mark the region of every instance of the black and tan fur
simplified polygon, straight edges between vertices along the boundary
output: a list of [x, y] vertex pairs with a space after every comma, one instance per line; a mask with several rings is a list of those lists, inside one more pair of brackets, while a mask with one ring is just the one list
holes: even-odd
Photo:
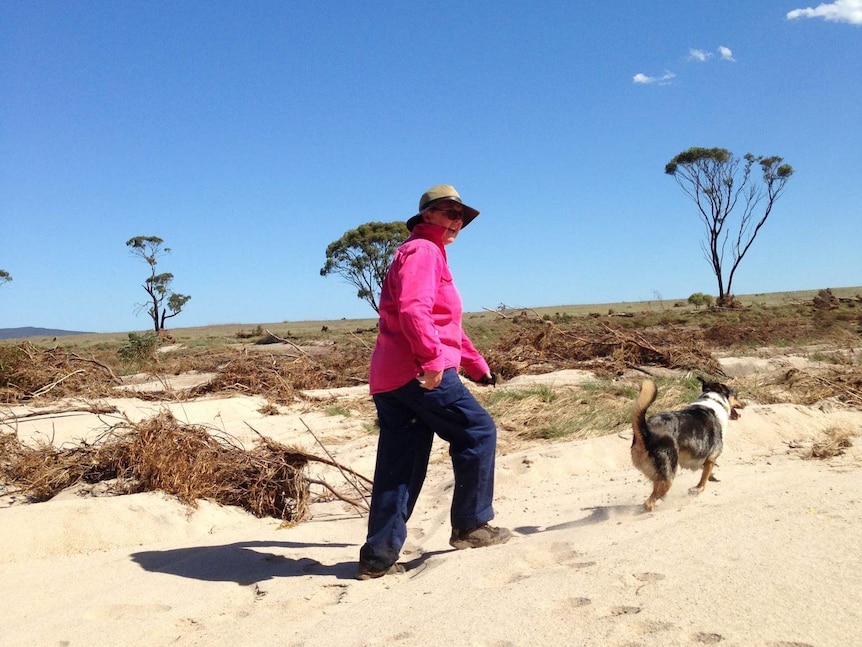
[[633, 464], [653, 482], [653, 491], [644, 504], [647, 511], [652, 511], [657, 500], [663, 498], [670, 488], [679, 466], [693, 470], [702, 469], [701, 477], [697, 486], [690, 489], [690, 493], [697, 494], [703, 491], [717, 459], [723, 449], [723, 436], [729, 420], [739, 418], [736, 410], [744, 407], [733, 390], [723, 384], [701, 380], [702, 393], [694, 402], [682, 410], [661, 412], [646, 419], [646, 411], [656, 398], [657, 392], [655, 383], [648, 379], [643, 382], [632, 413], [633, 436], [631, 454]]

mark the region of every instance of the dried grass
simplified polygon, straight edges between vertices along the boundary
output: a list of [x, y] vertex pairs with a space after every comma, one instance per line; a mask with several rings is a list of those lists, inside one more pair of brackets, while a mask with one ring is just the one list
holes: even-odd
[[823, 438], [814, 442], [809, 451], [804, 457], [810, 459], [819, 459], [823, 460], [842, 455], [848, 449], [853, 445], [852, 439], [856, 434], [846, 429], [834, 428], [829, 428], [823, 432]]
[[306, 477], [306, 468], [312, 461], [337, 468], [342, 474], [367, 484], [369, 480], [327, 458], [320, 458], [261, 436], [253, 449], [245, 450], [229, 437], [215, 435], [202, 426], [181, 424], [168, 411], [137, 424], [127, 423], [113, 427], [93, 443], [84, 443], [72, 448], [55, 448], [47, 442], [25, 447], [14, 434], [0, 434], [0, 482], [16, 488], [34, 501], [43, 501], [76, 484], [116, 480], [115, 492], [126, 493], [160, 490], [191, 506], [202, 498], [226, 505], [238, 506], [259, 517], [270, 517], [295, 522], [307, 518], [311, 483], [323, 486], [330, 494], [360, 508], [364, 508], [364, 499], [343, 495], [327, 483]]

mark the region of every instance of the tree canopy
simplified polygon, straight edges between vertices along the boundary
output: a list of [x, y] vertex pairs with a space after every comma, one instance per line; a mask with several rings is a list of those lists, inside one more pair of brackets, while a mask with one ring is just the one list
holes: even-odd
[[[706, 238], [700, 243], [705, 257], [710, 264], [718, 284], [718, 306], [732, 302], [732, 283], [739, 265], [771, 213], [775, 202], [779, 198], [794, 170], [778, 156], [755, 156], [747, 152], [741, 160], [725, 149], [693, 147], [677, 155], [665, 167], [665, 173], [672, 176], [683, 190], [694, 202], [705, 228]], [[733, 231], [729, 218], [738, 205], [739, 215], [737, 228]], [[752, 171], [756, 164], [761, 169], [760, 178], [754, 177]], [[727, 272], [726, 257], [728, 245], [730, 249], [730, 266]]]
[[134, 255], [144, 260], [150, 266], [150, 275], [145, 280], [142, 286], [149, 296], [149, 303], [140, 305], [141, 309], [146, 307], [148, 314], [152, 320], [156, 332], [165, 330], [165, 320], [179, 314], [192, 296], [175, 293], [170, 289], [174, 277], [172, 273], [164, 273], [156, 274], [156, 267], [159, 258], [170, 252], [170, 248], [163, 247], [164, 241], [156, 236], [137, 236], [126, 241], [126, 245]]
[[396, 249], [409, 235], [406, 224], [401, 221], [387, 223], [370, 222], [348, 231], [339, 239], [329, 244], [326, 250], [326, 262], [320, 270], [320, 276], [337, 274], [356, 287], [358, 297], [368, 302], [374, 310], [378, 312], [380, 291]]
[[12, 281], [12, 277], [7, 271], [0, 269], [0, 285]]

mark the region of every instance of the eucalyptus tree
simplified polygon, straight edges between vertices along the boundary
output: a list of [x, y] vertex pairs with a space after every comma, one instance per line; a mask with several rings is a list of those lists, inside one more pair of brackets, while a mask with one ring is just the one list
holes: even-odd
[[164, 241], [156, 236], [137, 236], [126, 241], [126, 245], [134, 255], [145, 261], [150, 269], [150, 274], [144, 281], [142, 286], [150, 298], [146, 304], [139, 304], [139, 308], [145, 308], [153, 323], [156, 333], [165, 329], [165, 321], [179, 314], [191, 296], [174, 293], [170, 287], [174, 277], [172, 273], [156, 273], [158, 259], [171, 252], [170, 248], [163, 247]]
[[357, 288], [357, 296], [369, 303], [374, 310], [378, 312], [379, 297], [382, 285], [397, 248], [409, 235], [406, 224], [401, 221], [387, 223], [370, 222], [348, 231], [339, 239], [329, 244], [326, 250], [326, 261], [319, 274], [324, 277], [331, 274], [339, 275]]

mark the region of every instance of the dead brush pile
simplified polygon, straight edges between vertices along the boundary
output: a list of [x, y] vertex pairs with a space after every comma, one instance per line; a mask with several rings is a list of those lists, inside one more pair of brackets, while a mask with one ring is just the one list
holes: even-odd
[[837, 346], [856, 345], [862, 332], [862, 315], [855, 304], [862, 301], [853, 301], [825, 311], [811, 303], [805, 303], [772, 307], [752, 307], [724, 310], [707, 311], [700, 313], [698, 324], [705, 342], [712, 347], [728, 349], [736, 347], [771, 346], [781, 346], [820, 343], [829, 343]]
[[16, 345], [0, 345], [0, 403], [7, 404], [43, 399], [57, 399], [67, 397], [102, 397], [111, 393], [112, 387], [121, 383], [110, 367], [94, 358], [85, 358], [61, 348], [41, 348], [27, 342]]
[[289, 358], [242, 351], [231, 356], [226, 363], [219, 367], [216, 377], [208, 383], [192, 389], [188, 396], [193, 397], [222, 392], [237, 392], [252, 395], [262, 395], [274, 402], [290, 402], [298, 389], [311, 387], [299, 385], [313, 384], [316, 379], [315, 365], [306, 358]]
[[261, 395], [276, 403], [287, 403], [294, 399], [297, 391], [358, 385], [366, 382], [370, 352], [366, 356], [356, 351], [348, 352], [337, 350], [323, 357], [273, 355], [257, 351], [240, 350], [230, 355], [225, 363], [218, 367], [217, 376], [207, 384], [195, 388], [189, 393], [190, 397], [223, 392], [236, 392]]
[[[155, 376], [198, 370], [217, 372], [217, 376], [209, 383], [188, 392], [169, 394], [172, 399], [228, 392], [262, 395], [275, 402], [283, 403], [290, 402], [298, 390], [352, 386], [366, 382], [371, 349], [363, 346], [342, 345], [326, 355], [317, 357], [301, 354], [297, 356], [279, 355], [245, 349], [225, 349], [154, 360], [146, 366], [147, 372]], [[83, 357], [60, 347], [44, 348], [25, 342], [17, 345], [0, 345], [0, 404], [15, 404], [25, 402], [45, 402], [71, 397], [92, 399], [116, 396], [115, 387], [123, 384], [106, 361]], [[140, 393], [135, 395], [141, 399], [158, 400], [168, 397], [164, 392]]]
[[813, 405], [831, 399], [856, 408], [862, 408], [862, 366], [854, 365], [837, 365], [815, 371], [792, 368], [769, 379], [746, 380], [746, 392], [761, 403], [790, 403], [804, 405]]
[[22, 493], [33, 501], [43, 501], [76, 484], [114, 481], [113, 493], [130, 493], [159, 490], [192, 507], [201, 499], [242, 508], [259, 517], [271, 517], [296, 523], [308, 517], [311, 484], [322, 486], [329, 494], [358, 507], [364, 507], [364, 497], [346, 497], [327, 483], [306, 476], [306, 468], [312, 461], [337, 468], [344, 477], [358, 480], [350, 483], [359, 493], [371, 481], [329, 459], [320, 458], [261, 436], [253, 449], [245, 450], [230, 438], [217, 435], [202, 426], [181, 424], [168, 411], [140, 423], [123, 423], [110, 429], [92, 444], [84, 443], [71, 448], [56, 448], [46, 442], [30, 447], [21, 443], [15, 434], [0, 434], [0, 484]]
[[712, 375], [721, 373], [719, 365], [697, 332], [690, 329], [655, 328], [635, 330], [587, 320], [561, 325], [548, 321], [528, 320], [520, 323], [485, 354], [490, 364], [506, 379], [525, 373], [544, 373], [562, 369], [574, 368], [594, 371], [600, 375], [618, 375], [633, 367], [649, 365], [701, 371]]

